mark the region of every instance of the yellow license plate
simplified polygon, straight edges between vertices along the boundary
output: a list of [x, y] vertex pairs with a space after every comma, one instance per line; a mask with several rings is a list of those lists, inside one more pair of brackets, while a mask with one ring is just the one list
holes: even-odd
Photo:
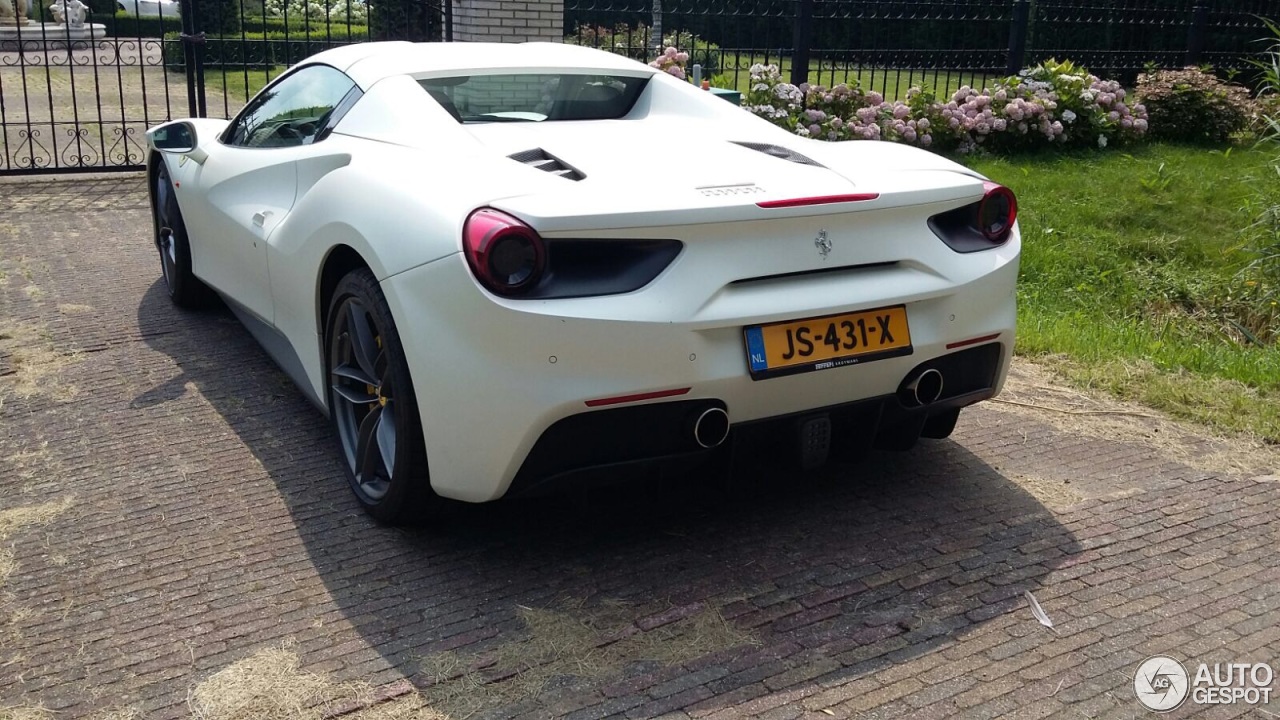
[[829, 368], [910, 354], [912, 349], [905, 305], [885, 308], [744, 328], [750, 371], [753, 379]]

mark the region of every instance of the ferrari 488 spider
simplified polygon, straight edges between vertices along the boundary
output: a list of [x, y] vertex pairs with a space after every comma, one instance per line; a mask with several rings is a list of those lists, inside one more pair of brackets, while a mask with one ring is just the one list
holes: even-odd
[[934, 153], [885, 142], [825, 143], [791, 134], [711, 94], [640, 63], [597, 50], [552, 44], [366, 43], [323, 52], [281, 74], [231, 120], [191, 119], [168, 122], [147, 132], [154, 235], [168, 292], [183, 307], [220, 295], [305, 394], [331, 418], [353, 490], [363, 505], [382, 522], [402, 522], [445, 498], [479, 502], [654, 463], [704, 460], [750, 447], [785, 454], [803, 468], [864, 447], [903, 448], [951, 433], [961, 408], [995, 395], [1005, 378], [1015, 337], [1015, 283], [1021, 246], [1012, 192]]

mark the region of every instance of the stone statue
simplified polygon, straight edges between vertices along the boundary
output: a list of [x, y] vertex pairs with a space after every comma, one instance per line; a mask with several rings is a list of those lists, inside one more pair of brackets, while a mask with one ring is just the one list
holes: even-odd
[[70, 26], [77, 28], [83, 27], [90, 11], [90, 7], [80, 0], [67, 0], [66, 7], [67, 20]]
[[28, 0], [0, 0], [0, 24], [11, 25], [28, 25], [29, 21], [26, 16], [29, 7]]
[[57, 0], [50, 6], [50, 10], [58, 24], [64, 24], [73, 28], [83, 27], [89, 10], [88, 6], [79, 0]]

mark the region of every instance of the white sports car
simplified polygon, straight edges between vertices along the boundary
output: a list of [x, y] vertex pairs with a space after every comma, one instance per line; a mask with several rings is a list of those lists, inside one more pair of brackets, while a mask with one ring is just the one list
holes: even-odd
[[132, 16], [147, 17], [164, 17], [179, 18], [181, 14], [180, 9], [180, 3], [176, 0], [117, 0], [117, 10]]
[[665, 73], [602, 51], [564, 45], [366, 43], [321, 52], [278, 77], [231, 120], [187, 119], [148, 131], [154, 235], [168, 292], [183, 307], [218, 293], [308, 397], [331, 417], [356, 497], [377, 519], [394, 523], [428, 510], [442, 497], [479, 502], [660, 461], [703, 460], [749, 447], [788, 453], [799, 467], [815, 467], [833, 453], [867, 445], [897, 448], [950, 434], [961, 408], [995, 395], [1004, 381], [1014, 344], [1016, 279], [1020, 245], [1012, 192], [930, 152], [884, 142], [826, 143], [802, 139]]

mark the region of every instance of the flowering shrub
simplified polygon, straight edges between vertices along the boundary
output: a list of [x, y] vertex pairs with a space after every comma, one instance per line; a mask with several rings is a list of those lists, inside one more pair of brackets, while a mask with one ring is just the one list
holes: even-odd
[[1136, 91], [1139, 98], [1146, 106], [1156, 127], [1152, 136], [1165, 140], [1219, 144], [1226, 142], [1232, 134], [1245, 129], [1253, 112], [1248, 90], [1240, 86], [1223, 82], [1210, 73], [1194, 67], [1188, 67], [1181, 70], [1150, 71], [1139, 76]]
[[827, 140], [880, 139], [970, 153], [978, 148], [1006, 151], [1045, 145], [1106, 145], [1140, 139], [1147, 131], [1147, 112], [1141, 104], [1128, 105], [1126, 91], [1115, 81], [1102, 80], [1071, 63], [1048, 61], [980, 91], [964, 85], [945, 102], [918, 88], [911, 88], [905, 101], [887, 102], [880, 93], [842, 84], [831, 88], [784, 83], [776, 66], [755, 65], [751, 69], [751, 86], [744, 104], [746, 109], [802, 136]]
[[690, 56], [687, 52], [680, 51], [674, 47], [670, 46], [665, 48], [664, 52], [653, 61], [649, 62], [650, 66], [661, 70], [683, 81], [687, 77], [685, 69]]
[[[651, 29], [644, 25], [631, 26], [620, 24], [613, 28], [598, 26], [579, 26], [573, 34], [564, 36], [564, 44], [578, 45], [603, 49], [638, 60], [648, 60], [650, 52]], [[664, 48], [672, 47], [684, 49], [688, 56], [685, 61], [686, 65], [701, 64], [704, 77], [709, 77], [720, 70], [720, 47], [686, 31], [663, 32], [660, 46]]]
[[366, 24], [368, 19], [366, 4], [357, 0], [264, 0], [264, 14], [269, 17], [286, 17], [291, 20], [303, 18], [333, 23]]
[[745, 109], [805, 137], [816, 137], [829, 140], [847, 140], [863, 136], [855, 134], [853, 116], [858, 109], [865, 106], [865, 96], [859, 88], [841, 84], [829, 89], [821, 86], [797, 86], [782, 81], [778, 66], [756, 64], [751, 69], [751, 87], [744, 102]]

